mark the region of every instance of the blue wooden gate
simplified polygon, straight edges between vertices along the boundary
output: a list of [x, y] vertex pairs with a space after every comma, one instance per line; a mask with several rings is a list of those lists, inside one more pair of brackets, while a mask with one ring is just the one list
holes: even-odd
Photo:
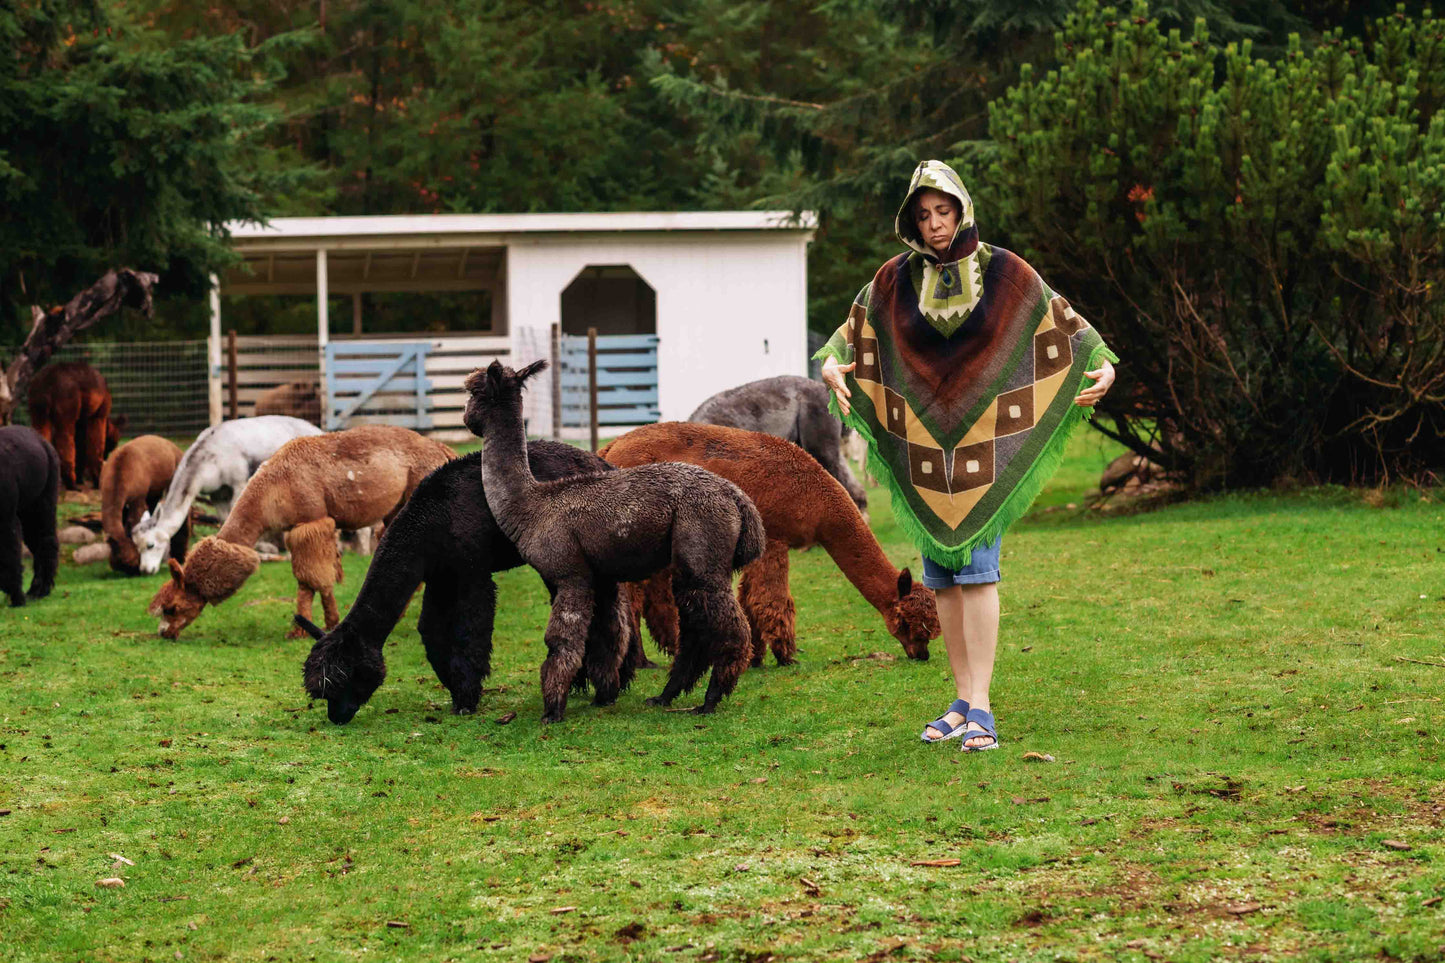
[[432, 428], [429, 392], [432, 384], [426, 377], [426, 360], [430, 342], [373, 342], [340, 341], [327, 343], [325, 351], [326, 391], [325, 428], [338, 431], [368, 402], [372, 402], [364, 412], [370, 422], [381, 422], [420, 430]]
[[[615, 335], [597, 337], [598, 424], [609, 426], [641, 425], [660, 420], [658, 382], [657, 335]], [[560, 354], [561, 368], [562, 422], [565, 427], [589, 427], [588, 337], [566, 335], [561, 338]]]

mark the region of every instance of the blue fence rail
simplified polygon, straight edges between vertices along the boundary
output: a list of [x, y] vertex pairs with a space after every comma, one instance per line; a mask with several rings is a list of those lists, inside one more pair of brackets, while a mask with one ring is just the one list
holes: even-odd
[[[653, 423], [660, 419], [658, 384], [657, 335], [615, 335], [597, 337], [598, 425], [623, 426]], [[588, 362], [588, 339], [584, 336], [563, 335], [561, 339], [560, 354], [561, 419], [564, 427], [577, 428], [590, 426]]]
[[325, 416], [327, 430], [343, 429], [354, 415], [364, 415], [369, 422], [381, 422], [421, 430], [432, 428], [429, 393], [432, 386], [426, 375], [426, 358], [431, 346], [429, 342], [366, 342], [342, 341], [327, 343], [325, 357], [327, 410]]

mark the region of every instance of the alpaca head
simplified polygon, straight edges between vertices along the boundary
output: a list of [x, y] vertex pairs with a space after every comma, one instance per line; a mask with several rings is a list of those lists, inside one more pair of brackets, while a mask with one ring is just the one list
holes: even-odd
[[520, 370], [514, 370], [505, 366], [495, 359], [487, 368], [474, 370], [467, 378], [464, 386], [470, 395], [464, 414], [464, 422], [467, 428], [479, 437], [484, 435], [488, 417], [491, 412], [498, 411], [513, 413], [520, 410], [521, 392], [527, 380], [547, 367], [547, 360], [538, 360]]
[[206, 604], [218, 604], [231, 596], [259, 567], [259, 555], [249, 547], [222, 541], [211, 535], [197, 544], [183, 566], [174, 559], [168, 560], [172, 578], [157, 592], [148, 609], [149, 613], [160, 618], [159, 633], [163, 638], [176, 639], [184, 628], [194, 621]]
[[909, 568], [904, 568], [898, 575], [898, 599], [884, 614], [889, 630], [901, 644], [909, 658], [926, 661], [929, 657], [929, 642], [940, 634], [941, 628], [937, 613], [934, 592], [923, 585], [914, 583]]
[[107, 542], [110, 549], [109, 562], [111, 569], [117, 572], [128, 575], [135, 575], [140, 574], [140, 554], [130, 538], [119, 539], [108, 535]]
[[295, 622], [316, 640], [304, 664], [303, 685], [311, 698], [326, 700], [328, 717], [333, 724], [342, 725], [350, 721], [386, 678], [386, 670], [381, 647], [365, 645], [352, 636], [345, 621], [328, 633], [300, 615], [294, 615]]
[[132, 531], [131, 536], [138, 553], [138, 569], [143, 574], [156, 574], [165, 558], [170, 547], [170, 539], [159, 530], [156, 518], [147, 510]]

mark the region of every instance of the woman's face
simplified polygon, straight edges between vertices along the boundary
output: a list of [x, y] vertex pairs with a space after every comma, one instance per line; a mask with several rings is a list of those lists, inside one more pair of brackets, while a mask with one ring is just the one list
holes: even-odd
[[955, 235], [960, 220], [960, 209], [958, 201], [948, 194], [926, 187], [916, 195], [914, 203], [914, 214], [919, 232], [925, 244], [939, 257], [945, 255]]

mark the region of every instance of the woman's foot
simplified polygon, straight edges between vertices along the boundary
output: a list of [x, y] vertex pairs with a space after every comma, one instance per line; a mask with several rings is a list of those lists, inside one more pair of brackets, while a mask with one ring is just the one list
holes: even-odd
[[967, 724], [962, 735], [964, 751], [982, 751], [996, 748], [998, 744], [996, 732], [996, 724], [991, 713], [986, 709], [974, 707], [967, 715]]
[[941, 717], [926, 725], [921, 735], [921, 741], [929, 743], [950, 739], [959, 738], [963, 735], [966, 716], [970, 707], [966, 700], [956, 699]]

